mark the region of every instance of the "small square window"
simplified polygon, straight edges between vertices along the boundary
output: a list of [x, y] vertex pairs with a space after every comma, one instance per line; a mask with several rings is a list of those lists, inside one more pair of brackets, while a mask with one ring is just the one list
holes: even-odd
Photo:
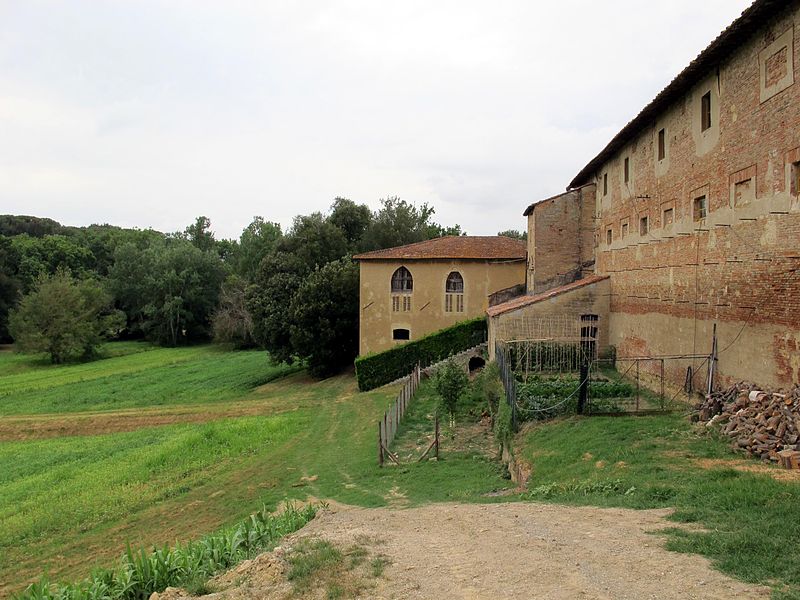
[[693, 206], [693, 217], [695, 221], [698, 221], [706, 218], [707, 214], [707, 199], [705, 194], [694, 199]]
[[702, 96], [701, 101], [701, 130], [704, 131], [712, 127], [711, 114], [711, 93], [710, 91]]
[[623, 239], [627, 236], [628, 232], [628, 223], [626, 222], [621, 225], [621, 238], [623, 238]]
[[644, 216], [640, 218], [640, 235], [643, 236], [647, 235], [648, 231], [648, 225], [649, 225], [647, 216]]
[[657, 160], [661, 161], [664, 159], [666, 154], [666, 150], [665, 129], [662, 128], [658, 133], [658, 137]]
[[624, 181], [626, 184], [629, 183], [630, 179], [630, 162], [629, 157], [625, 157], [624, 162]]
[[605, 197], [608, 193], [608, 174], [604, 172], [603, 179], [603, 194]]
[[606, 241], [607, 245], [611, 245], [612, 243], [613, 237], [613, 233], [611, 228], [608, 228], [606, 234]]
[[673, 208], [664, 209], [662, 222], [664, 227], [671, 225], [674, 221], [674, 212]]

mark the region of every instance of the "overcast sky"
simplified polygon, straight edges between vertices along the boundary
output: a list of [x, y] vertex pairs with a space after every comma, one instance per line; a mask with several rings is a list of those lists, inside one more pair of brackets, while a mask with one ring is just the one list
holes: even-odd
[[575, 174], [703, 48], [749, 4], [748, 0], [591, 1], [304, 1], [198, 1], [0, 0], [0, 212], [46, 216], [72, 226], [100, 222], [175, 231], [202, 214], [208, 216], [219, 237], [237, 237], [255, 214], [287, 226], [294, 215], [327, 210], [336, 195], [378, 207], [380, 198], [391, 195], [434, 205], [438, 222], [459, 223], [471, 234], [493, 234], [502, 229], [526, 227], [521, 213], [530, 202], [562, 191]]

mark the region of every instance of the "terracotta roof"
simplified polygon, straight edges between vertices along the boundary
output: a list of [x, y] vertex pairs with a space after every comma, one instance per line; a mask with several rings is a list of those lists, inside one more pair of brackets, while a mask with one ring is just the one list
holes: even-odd
[[609, 278], [609, 275], [594, 275], [580, 279], [568, 284], [563, 285], [535, 295], [525, 295], [514, 298], [506, 302], [490, 307], [487, 311], [488, 317], [494, 317], [533, 304], [546, 300], [582, 287], [590, 285]]
[[687, 92], [700, 80], [721, 63], [766, 22], [774, 17], [794, 3], [783, 0], [756, 0], [682, 71], [631, 121], [613, 138], [603, 150], [582, 169], [569, 185], [568, 189], [580, 186], [588, 181], [597, 170], [642, 129], [656, 120], [657, 116]]
[[354, 255], [354, 260], [415, 260], [438, 259], [469, 259], [522, 260], [526, 258], [527, 246], [526, 242], [502, 236], [446, 236], [416, 243]]

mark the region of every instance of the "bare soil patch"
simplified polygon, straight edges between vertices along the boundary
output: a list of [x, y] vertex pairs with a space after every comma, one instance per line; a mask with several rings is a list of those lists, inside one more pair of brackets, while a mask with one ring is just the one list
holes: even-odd
[[[306, 538], [323, 539], [340, 548], [348, 548], [368, 540], [380, 540], [379, 547], [369, 549], [385, 558], [385, 570], [357, 597], [382, 599], [479, 598], [516, 599], [696, 599], [769, 598], [769, 589], [742, 583], [712, 569], [708, 560], [699, 556], [668, 552], [656, 531], [676, 525], [666, 520], [669, 510], [642, 511], [520, 503], [482, 505], [439, 504], [407, 509], [362, 509], [335, 504], [299, 532], [288, 538], [278, 551], [263, 555], [212, 582], [213, 598], [250, 600], [255, 598], [324, 597], [323, 589], [308, 590], [298, 595], [286, 579], [286, 552]], [[186, 594], [171, 589], [169, 598], [187, 598]]]

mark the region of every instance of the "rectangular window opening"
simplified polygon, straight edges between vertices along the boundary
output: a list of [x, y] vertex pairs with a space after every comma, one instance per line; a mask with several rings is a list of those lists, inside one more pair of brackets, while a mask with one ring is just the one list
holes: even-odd
[[627, 236], [628, 232], [628, 223], [623, 223], [621, 227], [621, 238], [623, 238], [623, 239]]
[[630, 162], [629, 157], [625, 157], [624, 162], [624, 181], [626, 184], [629, 183], [630, 179]]
[[659, 162], [665, 158], [666, 150], [665, 129], [662, 128], [658, 133], [658, 146], [657, 155]]
[[643, 236], [647, 235], [648, 231], [648, 216], [644, 216], [640, 218], [640, 235]]
[[611, 228], [608, 228], [606, 234], [606, 241], [607, 245], [611, 245], [612, 243], [613, 237], [613, 233]]
[[693, 217], [694, 221], [698, 221], [706, 218], [707, 214], [707, 199], [705, 194], [694, 199], [693, 206]]
[[711, 116], [711, 93], [710, 91], [702, 96], [701, 101], [701, 130], [704, 131], [712, 127]]
[[664, 227], [672, 225], [674, 221], [674, 212], [673, 208], [664, 209], [662, 222]]
[[608, 175], [606, 172], [603, 176], [603, 195], [606, 196], [608, 192]]
[[393, 330], [393, 340], [410, 340], [410, 329], [398, 328]]

